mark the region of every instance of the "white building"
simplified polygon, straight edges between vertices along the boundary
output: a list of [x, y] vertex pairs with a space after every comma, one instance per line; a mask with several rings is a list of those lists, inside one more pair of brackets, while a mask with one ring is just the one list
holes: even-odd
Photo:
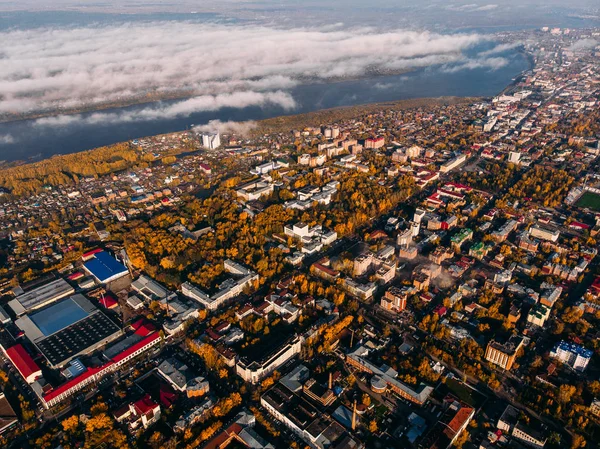
[[554, 347], [550, 353], [551, 357], [555, 358], [568, 365], [576, 371], [584, 371], [590, 360], [593, 352], [579, 345], [573, 343], [569, 343], [565, 341], [562, 341]]
[[287, 341], [270, 354], [265, 355], [262, 359], [254, 361], [250, 361], [240, 358], [236, 365], [236, 373], [246, 381], [251, 383], [256, 384], [266, 377], [271, 373], [301, 352], [301, 347], [303, 342], [303, 338], [299, 336], [295, 336]]
[[230, 278], [221, 284], [218, 291], [214, 295], [209, 295], [190, 283], [186, 282], [181, 285], [181, 290], [182, 294], [198, 302], [207, 309], [212, 311], [216, 310], [220, 307], [228, 300], [241, 294], [246, 287], [250, 287], [259, 280], [258, 274], [228, 259], [224, 261], [224, 267], [226, 271], [240, 277], [237, 279]]
[[543, 240], [550, 241], [556, 243], [561, 233], [557, 230], [552, 231], [548, 229], [543, 228], [537, 225], [535, 225], [530, 228], [529, 232], [531, 237], [538, 238]]
[[201, 137], [202, 139], [202, 144], [205, 148], [213, 150], [221, 146], [220, 136], [219, 133], [203, 133]]

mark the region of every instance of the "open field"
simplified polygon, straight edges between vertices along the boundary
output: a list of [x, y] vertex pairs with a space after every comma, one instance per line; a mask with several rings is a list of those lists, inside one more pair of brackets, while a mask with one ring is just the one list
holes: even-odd
[[577, 201], [575, 206], [582, 208], [587, 208], [594, 211], [600, 212], [600, 195], [589, 191], [585, 191]]

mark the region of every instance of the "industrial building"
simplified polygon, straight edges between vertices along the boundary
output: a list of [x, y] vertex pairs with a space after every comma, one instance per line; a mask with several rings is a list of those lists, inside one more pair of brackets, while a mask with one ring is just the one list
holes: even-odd
[[119, 337], [122, 333], [121, 329], [81, 294], [77, 294], [38, 311], [21, 317], [14, 322], [25, 334], [28, 339], [33, 343], [47, 360], [50, 366], [54, 368], [61, 367], [80, 354], [90, 353], [99, 347]]
[[58, 279], [18, 295], [13, 300], [9, 301], [8, 305], [18, 317], [37, 309], [44, 307], [72, 294], [75, 292], [72, 286], [63, 279]]
[[121, 263], [111, 255], [105, 251], [100, 251], [93, 254], [90, 259], [83, 263], [83, 267], [86, 272], [92, 276], [93, 276], [97, 283], [102, 284], [109, 284], [119, 279], [129, 275], [128, 269]]

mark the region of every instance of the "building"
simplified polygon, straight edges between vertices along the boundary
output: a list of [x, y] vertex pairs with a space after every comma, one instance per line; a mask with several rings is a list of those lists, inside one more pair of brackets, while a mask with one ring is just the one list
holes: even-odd
[[161, 303], [165, 303], [178, 297], [175, 293], [168, 290], [155, 281], [145, 275], [141, 275], [138, 279], [131, 284], [132, 290], [136, 292], [137, 296], [142, 299], [148, 304], [154, 301], [157, 301]]
[[255, 416], [245, 410], [236, 415], [234, 422], [211, 439], [207, 444], [203, 446], [203, 449], [224, 449], [228, 448], [235, 449], [239, 448], [256, 449], [276, 449], [273, 445], [260, 436], [254, 429], [255, 421]]
[[491, 236], [497, 243], [504, 242], [508, 238], [509, 234], [517, 228], [518, 224], [519, 223], [515, 220], [510, 219], [506, 223], [497, 230], [492, 232]]
[[497, 426], [499, 429], [528, 446], [533, 448], [540, 449], [544, 447], [547, 440], [548, 429], [542, 422], [532, 417], [528, 416], [526, 421], [521, 418], [522, 412], [510, 405], [508, 405], [498, 421]]
[[72, 294], [76, 291], [63, 279], [58, 279], [31, 290], [25, 293], [20, 289], [21, 294], [17, 295], [15, 299], [9, 301], [8, 305], [18, 317], [37, 309], [44, 307]]
[[464, 430], [475, 415], [475, 409], [463, 402], [451, 396], [447, 396], [442, 403], [443, 410], [439, 419], [436, 423], [425, 436], [419, 445], [420, 449], [446, 449], [452, 447], [455, 441]]
[[182, 294], [198, 302], [207, 309], [213, 311], [219, 309], [226, 301], [239, 295], [243, 292], [245, 288], [254, 286], [259, 279], [258, 274], [227, 258], [224, 262], [224, 267], [226, 271], [236, 276], [236, 278], [231, 278], [221, 283], [217, 292], [213, 295], [209, 295], [187, 281], [181, 285], [181, 290]]
[[212, 150], [216, 149], [221, 146], [220, 136], [219, 133], [215, 132], [216, 133], [203, 133], [201, 136], [202, 142], [202, 146], [205, 148]]
[[364, 148], [369, 149], [377, 149], [382, 148], [385, 144], [385, 138], [383, 137], [380, 137], [376, 138], [369, 138], [365, 140]]
[[510, 151], [509, 154], [508, 161], [511, 163], [515, 164], [519, 164], [521, 157], [521, 153], [516, 151]]
[[77, 294], [34, 312], [23, 316], [16, 320], [15, 324], [24, 332], [26, 337], [32, 342], [46, 359], [51, 367], [56, 368], [61, 367], [77, 356], [83, 354], [88, 354], [122, 335], [122, 330], [100, 310], [81, 294]]
[[57, 405], [88, 386], [97, 384], [103, 378], [119, 369], [130, 361], [136, 358], [157, 345], [161, 342], [161, 337], [159, 333], [146, 327], [141, 327], [136, 331], [144, 335], [133, 344], [128, 346], [115, 355], [107, 362], [100, 366], [87, 368], [82, 374], [69, 380], [63, 384], [54, 388], [47, 385], [38, 385], [34, 384], [34, 390], [41, 400], [43, 405], [47, 408]]
[[127, 268], [110, 254], [104, 251], [100, 251], [93, 254], [93, 256], [83, 264], [84, 270], [94, 278], [98, 284], [109, 284], [122, 278], [130, 276]]
[[0, 435], [14, 427], [18, 424], [18, 418], [14, 410], [6, 398], [5, 394], [2, 392], [0, 392]]
[[396, 312], [400, 312], [406, 309], [407, 299], [407, 295], [405, 291], [396, 287], [390, 287], [385, 293], [381, 300], [380, 304], [382, 308], [389, 311]]
[[287, 236], [302, 242], [302, 253], [310, 255], [317, 253], [325, 246], [330, 245], [337, 240], [337, 233], [334, 231], [326, 231], [319, 225], [311, 227], [304, 223], [301, 222], [291, 225], [284, 226], [284, 234]]
[[527, 322], [528, 322], [536, 326], [543, 327], [550, 315], [550, 308], [545, 305], [541, 303], [536, 303], [530, 310], [527, 317]]
[[119, 410], [114, 413], [115, 418], [119, 423], [126, 422], [131, 432], [142, 428], [147, 429], [150, 427], [160, 419], [161, 413], [160, 405], [154, 402], [147, 393], [145, 396], [138, 400]]
[[157, 368], [157, 372], [170, 383], [170, 384], [176, 391], [185, 392], [188, 397], [192, 397], [201, 396], [209, 392], [209, 382], [202, 377], [193, 375], [185, 364], [174, 358], [170, 358], [163, 361]]
[[591, 404], [589, 409], [591, 414], [596, 415], [594, 416], [600, 417], [600, 400], [596, 398], [595, 397]]
[[248, 383], [256, 384], [278, 368], [297, 355], [300, 354], [303, 341], [303, 338], [299, 336], [293, 336], [283, 343], [270, 353], [264, 355], [260, 358], [256, 360], [250, 360], [241, 356], [236, 365], [236, 373]]
[[372, 253], [368, 253], [366, 254], [362, 254], [355, 258], [353, 264], [353, 276], [362, 276], [368, 271], [372, 264], [374, 259]]
[[442, 173], [447, 173], [458, 167], [466, 161], [467, 157], [464, 153], [446, 162], [441, 165], [439, 171]]
[[364, 446], [350, 435], [343, 426], [325, 414], [320, 413], [317, 408], [309, 402], [280, 383], [278, 383], [261, 396], [261, 404], [267, 411], [272, 416], [298, 436], [312, 449], [340, 448], [362, 449]]
[[359, 370], [373, 375], [376, 381], [374, 383], [376, 387], [380, 384], [385, 383], [386, 388], [403, 398], [418, 405], [422, 405], [426, 402], [433, 391], [433, 388], [422, 383], [414, 388], [402, 382], [397, 378], [398, 374], [395, 370], [386, 365], [378, 367], [372, 363], [366, 358], [370, 352], [365, 346], [359, 346], [346, 356], [346, 362]]
[[20, 343], [3, 351], [7, 357], [25, 380], [27, 382], [31, 384], [41, 377], [42, 377], [42, 373], [39, 367], [31, 357], [30, 355]]
[[524, 346], [524, 342], [523, 338], [515, 335], [512, 335], [505, 343], [501, 343], [494, 340], [490, 341], [487, 346], [485, 355], [485, 359], [491, 363], [495, 364], [506, 370], [510, 370], [512, 367], [517, 356], [519, 350]]
[[535, 225], [530, 228], [529, 233], [531, 237], [553, 242], [553, 244], [557, 242], [560, 236], [560, 232], [557, 230], [552, 230], [538, 226], [539, 225]]
[[468, 228], [463, 228], [457, 233], [451, 237], [451, 241], [452, 247], [455, 251], [459, 251], [463, 243], [473, 238], [473, 231]]
[[363, 300], [367, 300], [373, 297], [373, 296], [377, 290], [377, 284], [373, 282], [361, 283], [357, 282], [350, 278], [346, 278], [343, 282], [343, 286], [349, 294]]
[[236, 195], [240, 198], [245, 201], [252, 201], [260, 199], [262, 196], [269, 195], [274, 192], [274, 184], [272, 183], [260, 180], [256, 180], [251, 182], [244, 184], [240, 186], [236, 189]]
[[550, 353], [550, 356], [557, 359], [577, 371], [584, 371], [592, 357], [593, 351], [587, 349], [574, 343], [569, 343], [565, 341], [562, 341], [554, 346]]

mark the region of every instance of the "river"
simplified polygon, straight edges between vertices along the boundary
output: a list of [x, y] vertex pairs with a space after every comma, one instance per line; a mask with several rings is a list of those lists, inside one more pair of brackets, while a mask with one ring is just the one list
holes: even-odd
[[[503, 90], [518, 75], [529, 68], [528, 62], [524, 55], [517, 50], [511, 50], [505, 55], [510, 63], [496, 70], [481, 68], [452, 71], [438, 67], [422, 69], [401, 75], [384, 76], [346, 81], [300, 85], [289, 91], [298, 104], [293, 110], [285, 110], [280, 107], [251, 107], [240, 109], [225, 108], [217, 111], [196, 113], [183, 117], [132, 122], [88, 123], [84, 120], [62, 125], [42, 125], [33, 120], [27, 120], [0, 124], [0, 136], [8, 136], [0, 146], [0, 160], [9, 161], [47, 158], [57, 154], [71, 153], [146, 136], [185, 130], [193, 124], [198, 125], [207, 123], [211, 120], [236, 121], [259, 120], [287, 114], [305, 113], [328, 108], [427, 97], [454, 96], [492, 96]], [[121, 113], [147, 107], [149, 105], [138, 105], [101, 111], [100, 114]], [[84, 118], [90, 114], [81, 114]]]

